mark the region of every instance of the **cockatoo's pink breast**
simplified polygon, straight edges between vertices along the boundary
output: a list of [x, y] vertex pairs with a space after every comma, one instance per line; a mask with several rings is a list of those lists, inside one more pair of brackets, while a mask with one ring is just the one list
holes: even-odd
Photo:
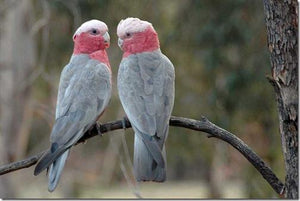
[[100, 51], [93, 52], [93, 53], [89, 55], [91, 59], [93, 59], [97, 60], [102, 63], [106, 64], [106, 65], [111, 72], [111, 69], [108, 56], [105, 50], [98, 50]]

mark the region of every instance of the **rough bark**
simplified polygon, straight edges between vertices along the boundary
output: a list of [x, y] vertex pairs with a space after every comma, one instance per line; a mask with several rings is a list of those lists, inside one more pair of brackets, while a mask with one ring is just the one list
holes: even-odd
[[285, 195], [288, 198], [298, 199], [298, 147], [298, 4], [296, 0], [264, 0], [264, 7], [267, 31], [268, 39], [268, 46], [271, 56], [271, 60], [272, 76], [268, 78], [273, 86], [274, 86], [278, 108], [280, 131], [286, 171], [285, 186], [286, 190]]

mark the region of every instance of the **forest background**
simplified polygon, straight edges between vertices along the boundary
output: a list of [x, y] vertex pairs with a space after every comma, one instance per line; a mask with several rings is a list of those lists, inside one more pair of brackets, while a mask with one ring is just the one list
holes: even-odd
[[[162, 52], [173, 62], [176, 72], [176, 94], [173, 115], [195, 119], [199, 119], [203, 115], [216, 124], [234, 133], [245, 142], [270, 166], [280, 179], [284, 180], [284, 164], [281, 147], [275, 95], [265, 76], [271, 73], [262, 1], [232, 0], [221, 1], [213, 0], [166, 0], [162, 1], [148, 0], [84, 0], [63, 1], [59, 0], [24, 0], [20, 1], [0, 0], [0, 64], [10, 59], [14, 62], [9, 68], [0, 65], [0, 105], [0, 138], [2, 145], [0, 164], [16, 161], [44, 150], [49, 147], [49, 137], [54, 120], [57, 91], [61, 69], [69, 62], [73, 47], [72, 35], [82, 22], [92, 19], [99, 19], [108, 25], [111, 38], [111, 45], [108, 51], [113, 74], [113, 92], [111, 102], [101, 119], [102, 123], [123, 118], [124, 112], [120, 103], [116, 86], [118, 67], [123, 54], [117, 45], [116, 27], [119, 21], [127, 17], [138, 17], [152, 23], [159, 35]], [[77, 198], [122, 198], [135, 197], [134, 191], [147, 198], [270, 198], [278, 196], [252, 165], [237, 151], [224, 142], [186, 129], [171, 127], [167, 143], [168, 181], [162, 184], [150, 183], [143, 183], [137, 186], [132, 179], [133, 131], [129, 129], [125, 131], [115, 131], [102, 137], [96, 137], [73, 148], [66, 165], [59, 185], [54, 193], [47, 192], [47, 179], [45, 175], [33, 176], [33, 167], [1, 176], [0, 181], [5, 184], [0, 197], [33, 198], [37, 197], [48, 198], [70, 197]], [[7, 41], [10, 37], [15, 38], [11, 44]]]

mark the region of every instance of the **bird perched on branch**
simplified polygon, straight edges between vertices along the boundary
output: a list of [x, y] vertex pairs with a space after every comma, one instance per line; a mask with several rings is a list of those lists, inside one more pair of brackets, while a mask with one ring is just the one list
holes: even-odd
[[170, 61], [161, 51], [158, 37], [156, 32], [151, 23], [135, 18], [128, 18], [120, 21], [117, 28], [118, 44], [124, 53], [119, 67], [118, 76], [118, 89], [121, 102], [124, 109], [131, 123], [135, 133], [134, 152], [134, 173], [137, 181], [151, 181], [162, 182], [166, 180], [166, 157], [165, 142], [168, 134], [169, 126], [169, 120], [173, 108], [175, 91], [174, 86], [175, 74], [173, 65]]
[[64, 68], [61, 74], [58, 93], [56, 109], [56, 119], [51, 134], [50, 139], [51, 145], [49, 149], [42, 157], [36, 166], [34, 171], [34, 175], [41, 173], [44, 169], [49, 168], [48, 177], [49, 177], [48, 188], [50, 192], [54, 191], [57, 185], [67, 158], [71, 148], [96, 121], [101, 116], [109, 102], [111, 95], [111, 70], [106, 50], [109, 46], [110, 42], [107, 25], [99, 20], [91, 20], [84, 23], [78, 28], [73, 36], [74, 46], [73, 54], [69, 62]]

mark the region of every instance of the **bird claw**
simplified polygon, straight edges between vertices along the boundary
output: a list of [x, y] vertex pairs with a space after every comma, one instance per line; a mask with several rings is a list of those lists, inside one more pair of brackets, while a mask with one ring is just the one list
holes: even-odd
[[123, 117], [122, 122], [122, 127], [125, 131], [126, 128], [126, 125], [127, 117]]
[[101, 124], [97, 122], [96, 121], [96, 126], [95, 124], [97, 131], [98, 135], [100, 136], [104, 135], [101, 133]]
[[[97, 132], [98, 135], [102, 136], [103, 134], [101, 132], [101, 124], [97, 122], [96, 121], [95, 125]], [[92, 127], [94, 126], [90, 127], [88, 131], [89, 135], [93, 135], [93, 133], [94, 127]], [[82, 143], [85, 143], [86, 139], [85, 141]]]

